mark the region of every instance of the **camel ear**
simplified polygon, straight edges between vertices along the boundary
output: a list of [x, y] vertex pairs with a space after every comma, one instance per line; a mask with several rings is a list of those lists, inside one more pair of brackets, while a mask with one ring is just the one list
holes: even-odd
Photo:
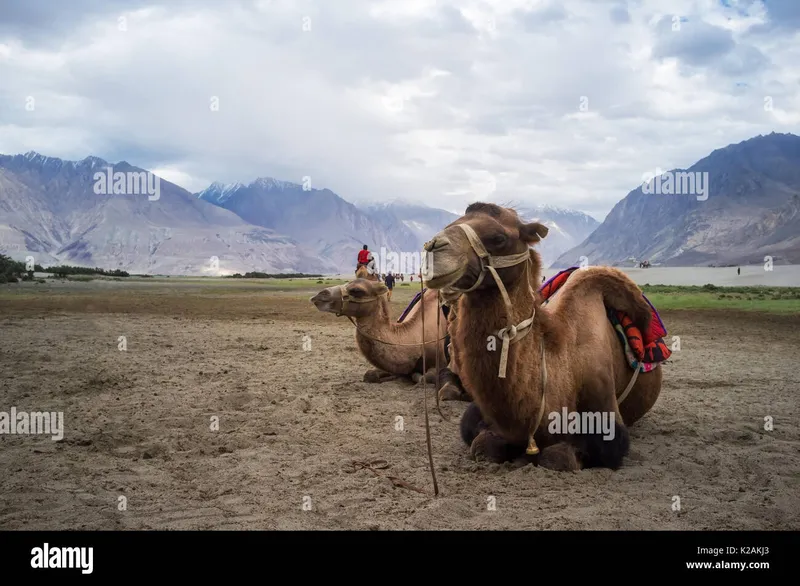
[[520, 238], [523, 241], [529, 243], [534, 243], [539, 241], [548, 235], [549, 230], [545, 225], [535, 222], [521, 225], [519, 230]]

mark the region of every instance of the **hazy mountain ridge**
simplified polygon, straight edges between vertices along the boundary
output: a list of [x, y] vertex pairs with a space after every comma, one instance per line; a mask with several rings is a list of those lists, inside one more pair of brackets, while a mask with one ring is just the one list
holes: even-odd
[[[161, 178], [159, 199], [152, 201], [147, 195], [95, 194], [95, 172], [147, 172], [124, 161], [112, 164], [93, 156], [74, 162], [30, 152], [23, 155], [0, 155], [0, 251], [22, 260], [30, 254], [40, 264], [68, 263], [153, 274], [226, 274], [251, 271], [282, 272], [353, 273], [357, 252], [365, 243], [374, 251], [418, 253], [427, 239], [460, 216], [455, 213], [404, 200], [354, 205], [328, 189], [306, 189], [298, 184], [262, 176], [249, 184], [216, 182], [195, 195]], [[547, 266], [561, 267], [578, 264], [583, 255], [593, 264], [628, 264], [632, 258], [671, 265], [737, 264], [760, 261], [771, 255], [776, 263], [800, 261], [800, 136], [773, 133], [717, 149], [685, 171], [709, 174], [709, 197], [702, 201], [693, 195], [660, 195], [643, 193], [640, 185], [614, 206], [602, 224], [582, 212], [545, 205], [512, 204], [525, 221], [542, 221], [551, 231], [538, 247]]]
[[224, 186], [216, 183], [195, 195], [199, 199], [214, 203], [236, 214], [248, 223], [280, 231], [301, 244], [308, 252], [334, 267], [336, 271], [348, 274], [354, 271], [358, 252], [365, 243], [373, 252], [379, 252], [383, 246], [387, 251], [404, 252], [416, 252], [421, 246], [417, 235], [390, 213], [371, 213], [357, 207], [328, 189], [305, 189], [302, 185], [264, 177], [245, 185]]
[[584, 241], [560, 256], [553, 266], [562, 267], [578, 264], [583, 255], [590, 264], [632, 264], [631, 258], [671, 266], [688, 266], [760, 263], [769, 255], [775, 263], [800, 263], [800, 227], [797, 198], [800, 194], [800, 137], [790, 134], [771, 133], [717, 149], [687, 169], [672, 169], [669, 173], [688, 172], [707, 173], [709, 189], [705, 201], [694, 194], [645, 194], [640, 185], [614, 206], [601, 225]]
[[31, 255], [40, 264], [64, 263], [144, 273], [191, 274], [225, 274], [255, 269], [273, 272], [290, 270], [329, 271], [331, 266], [306, 253], [291, 239], [279, 233], [247, 224], [234, 214], [219, 207], [196, 199], [188, 191], [160, 178], [158, 199], [152, 202], [147, 195], [100, 194], [94, 193], [95, 173], [111, 168], [113, 172], [146, 172], [125, 162], [111, 164], [97, 157], [88, 157], [80, 161], [67, 161], [30, 152], [24, 155], [0, 155], [0, 248], [17, 259]]
[[[556, 259], [559, 255], [583, 241], [600, 223], [592, 217], [580, 211], [543, 204], [534, 206], [513, 202], [503, 202], [499, 205], [508, 205], [514, 208], [525, 221], [539, 221], [550, 227], [550, 233], [537, 247], [546, 265]], [[421, 204], [399, 200], [384, 203], [377, 202], [366, 204], [365, 209], [374, 217], [393, 217], [395, 221], [404, 223], [408, 228], [415, 232], [420, 240], [420, 247], [434, 234], [460, 217], [460, 215], [437, 208], [431, 208]]]
[[548, 205], [540, 205], [535, 207], [517, 206], [515, 208], [522, 219], [527, 222], [537, 221], [546, 225], [549, 229], [548, 235], [535, 247], [542, 257], [543, 265], [547, 267], [566, 251], [574, 247], [588, 237], [600, 224], [596, 219], [580, 211], [555, 207]]
[[363, 209], [376, 221], [389, 230], [398, 225], [403, 225], [418, 239], [419, 248], [437, 232], [457, 219], [458, 215], [444, 210], [410, 202], [396, 201], [370, 204]]

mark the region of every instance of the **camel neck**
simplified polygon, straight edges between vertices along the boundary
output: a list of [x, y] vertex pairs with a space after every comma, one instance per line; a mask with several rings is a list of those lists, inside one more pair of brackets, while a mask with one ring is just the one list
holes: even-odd
[[[501, 293], [496, 287], [482, 289], [466, 295], [466, 308], [471, 311], [475, 311], [477, 315], [484, 316], [487, 325], [492, 329], [499, 329], [511, 325], [515, 325], [530, 318], [534, 311], [534, 307], [538, 308], [540, 300], [537, 295], [531, 296], [531, 289], [525, 279], [520, 279], [509, 285], [505, 285], [511, 305], [511, 311], [510, 315]], [[536, 324], [537, 319], [534, 319], [534, 331]]]
[[[458, 363], [459, 373], [465, 385], [470, 385], [473, 396], [487, 420], [493, 421], [504, 434], [518, 442], [524, 442], [541, 404], [541, 363], [538, 351], [544, 332], [541, 313], [538, 309], [541, 300], [536, 293], [533, 298], [524, 277], [506, 288], [512, 307], [509, 315], [501, 293], [494, 287], [466, 294], [459, 304], [455, 322], [458, 332], [453, 338], [454, 354], [470, 357]], [[496, 334], [503, 328], [519, 324], [533, 315], [535, 306], [537, 309], [530, 331], [521, 339], [509, 347], [507, 374], [505, 378], [498, 377], [502, 342]], [[536, 354], [530, 351], [536, 347]]]
[[[391, 318], [391, 306], [386, 296], [378, 297], [376, 309], [367, 316], [355, 318], [359, 335], [377, 338], [381, 340], [390, 340], [394, 343], [412, 345], [416, 343], [421, 343], [419, 324], [421, 313], [416, 313], [412, 316], [408, 316], [404, 321], [399, 323]], [[426, 315], [426, 320], [434, 320], [430, 323], [436, 323], [436, 312], [431, 310], [431, 315]], [[425, 301], [420, 299], [420, 303]]]
[[388, 299], [384, 296], [380, 296], [375, 299], [376, 307], [374, 311], [365, 316], [355, 318], [357, 325], [366, 331], [377, 331], [384, 330], [390, 325], [389, 306]]

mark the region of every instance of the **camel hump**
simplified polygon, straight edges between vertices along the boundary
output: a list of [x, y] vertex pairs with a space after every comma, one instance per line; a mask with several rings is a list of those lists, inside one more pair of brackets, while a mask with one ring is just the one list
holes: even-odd
[[644, 332], [649, 330], [652, 318], [652, 309], [638, 286], [629, 276], [619, 269], [613, 267], [591, 266], [584, 269], [574, 271], [569, 280], [569, 284], [575, 294], [579, 294], [580, 290], [590, 291], [599, 291], [607, 308], [625, 312], [632, 321], [634, 325]]

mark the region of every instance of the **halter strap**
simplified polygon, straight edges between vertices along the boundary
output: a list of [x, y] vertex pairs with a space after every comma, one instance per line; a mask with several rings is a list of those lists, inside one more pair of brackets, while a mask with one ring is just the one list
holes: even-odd
[[[511, 319], [513, 306], [506, 289], [496, 269], [510, 267], [527, 261], [526, 270], [526, 278], [531, 296], [535, 300], [535, 295], [530, 283], [528, 271], [530, 264], [530, 250], [513, 255], [491, 256], [472, 227], [465, 223], [456, 225], [463, 230], [470, 244], [479, 258], [481, 265], [481, 271], [475, 283], [469, 289], [461, 289], [454, 287], [449, 287], [446, 297], [450, 302], [462, 294], [472, 292], [481, 284], [487, 271], [491, 274], [502, 296], [507, 312], [509, 323]], [[502, 344], [498, 377], [504, 379], [506, 375], [509, 345], [523, 338], [529, 333], [535, 317], [536, 308], [535, 303], [531, 317], [515, 325], [511, 323], [497, 332], [497, 336], [502, 340]]]
[[[338, 317], [345, 315], [361, 335], [373, 341], [392, 346], [420, 346], [420, 343], [398, 343], [385, 341], [375, 337], [365, 332], [363, 328], [359, 327], [356, 321], [351, 316], [343, 314], [348, 303], [362, 303], [377, 302], [378, 298], [388, 294], [388, 291], [366, 299], [361, 299], [351, 298], [346, 289], [346, 285], [339, 285], [338, 288], [341, 292], [343, 302], [341, 310], [335, 314]], [[438, 351], [438, 343], [446, 339], [447, 336], [433, 340], [423, 341], [423, 345], [428, 345], [433, 343], [437, 343], [437, 353]]]
[[377, 295], [373, 297], [365, 299], [360, 299], [352, 298], [347, 291], [346, 285], [339, 285], [338, 288], [340, 290], [342, 298], [342, 306], [340, 311], [336, 313], [336, 316], [339, 317], [343, 315], [348, 303], [362, 303], [377, 302], [377, 298], [382, 296], [388, 294], [388, 291]]
[[[487, 270], [491, 272], [496, 282], [500, 283], [499, 277], [494, 269], [499, 268], [505, 268], [519, 264], [530, 259], [530, 252], [527, 250], [519, 254], [499, 256], [493, 256], [488, 252], [480, 239], [472, 227], [465, 223], [456, 225], [463, 230], [470, 244], [478, 256], [481, 264], [481, 270], [477, 280], [469, 289], [461, 289], [454, 287], [449, 287], [449, 290], [461, 293], [467, 293], [475, 290], [482, 282]], [[510, 301], [501, 283], [500, 288], [507, 306], [510, 305]]]

